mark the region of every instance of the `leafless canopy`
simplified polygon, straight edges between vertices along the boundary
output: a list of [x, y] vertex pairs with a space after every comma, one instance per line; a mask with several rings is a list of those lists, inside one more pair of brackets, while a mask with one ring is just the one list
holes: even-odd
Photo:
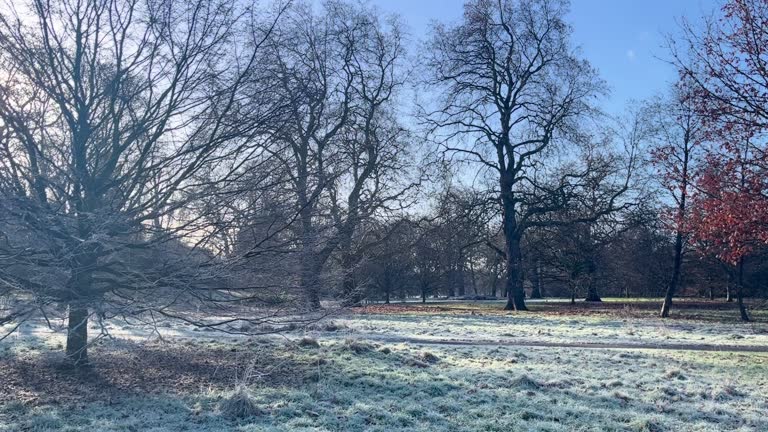
[[246, 80], [258, 74], [257, 57], [272, 22], [230, 0], [162, 1], [124, 0], [54, 2], [35, 0], [25, 4], [10, 4], [0, 18], [0, 204], [0, 255], [2, 288], [14, 290], [17, 298], [31, 300], [11, 312], [19, 316], [35, 311], [48, 315], [50, 305], [69, 305], [68, 354], [84, 359], [88, 316], [146, 312], [169, 313], [173, 305], [196, 298], [224, 300], [238, 298], [221, 270], [224, 260], [205, 246], [213, 229], [195, 207], [222, 182], [228, 181], [259, 139], [273, 132], [276, 107], [268, 102], [254, 109], [240, 103]]
[[[440, 25], [435, 28], [428, 49], [426, 84], [440, 92], [433, 106], [426, 108], [423, 117], [426, 125], [432, 130], [447, 156], [464, 163], [478, 164], [497, 184], [492, 187], [499, 199], [506, 242], [508, 308], [525, 309], [524, 294], [522, 290], [520, 242], [525, 229], [546, 214], [565, 207], [587, 174], [594, 171], [594, 165], [606, 160], [599, 158], [580, 158], [585, 164], [561, 163], [573, 159], [574, 151], [586, 136], [581, 133], [581, 121], [595, 113], [590, 104], [605, 89], [594, 70], [570, 44], [570, 28], [563, 20], [569, 3], [559, 0], [477, 0], [466, 3], [463, 22], [451, 27]], [[626, 184], [620, 182], [613, 194], [620, 195]]]

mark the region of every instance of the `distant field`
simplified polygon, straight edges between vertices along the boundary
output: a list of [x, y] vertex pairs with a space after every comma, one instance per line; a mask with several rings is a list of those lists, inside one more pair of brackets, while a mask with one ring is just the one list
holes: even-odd
[[497, 302], [450, 302], [368, 306], [280, 337], [224, 337], [204, 332], [145, 342], [141, 332], [130, 338], [106, 340], [92, 350], [96, 373], [86, 377], [61, 369], [60, 336], [29, 331], [0, 343], [0, 431], [430, 431], [768, 431], [768, 352], [768, 324], [764, 320], [742, 325], [732, 305], [702, 302], [681, 302], [673, 320], [654, 319], [655, 303], [607, 301], [601, 305], [571, 307], [561, 302], [532, 302], [530, 313], [504, 313]]
[[[569, 298], [549, 298], [537, 300], [527, 300], [526, 304], [531, 312], [545, 312], [558, 315], [596, 315], [631, 316], [637, 318], [657, 318], [663, 298], [639, 298], [607, 297], [596, 303], [584, 302], [579, 300], [572, 306]], [[740, 320], [738, 307], [735, 302], [727, 303], [721, 299], [711, 301], [698, 298], [684, 298], [675, 300], [670, 316], [670, 320], [683, 319], [692, 319], [704, 321], [725, 322]], [[455, 311], [461, 313], [474, 311], [497, 314], [509, 314], [503, 310], [506, 300], [487, 300], [469, 301], [428, 299], [426, 303], [419, 301], [396, 302], [386, 305], [375, 303], [366, 308], [373, 311], [378, 307], [385, 307], [392, 312], [401, 306], [408, 306], [407, 313], [433, 309], [438, 312], [450, 312]], [[758, 300], [749, 303], [752, 320], [768, 322], [768, 301]]]

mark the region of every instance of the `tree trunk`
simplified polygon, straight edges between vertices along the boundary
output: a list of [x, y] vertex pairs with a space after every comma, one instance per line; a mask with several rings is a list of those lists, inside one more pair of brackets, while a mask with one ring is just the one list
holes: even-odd
[[597, 291], [596, 287], [592, 284], [590, 283], [588, 286], [587, 296], [585, 299], [586, 302], [602, 302], [602, 300]]
[[594, 283], [594, 278], [591, 276], [589, 276], [587, 287], [587, 295], [585, 299], [586, 302], [603, 302], [599, 295], [596, 285]]
[[73, 365], [77, 367], [88, 366], [88, 355], [87, 351], [88, 343], [88, 336], [87, 329], [89, 312], [87, 307], [76, 303], [70, 303], [68, 313], [68, 328], [66, 346], [66, 356]]
[[304, 258], [302, 264], [302, 269], [300, 277], [300, 287], [305, 296], [305, 300], [306, 308], [311, 311], [315, 311], [321, 309], [318, 287], [319, 281], [319, 271], [314, 263], [313, 264], [314, 259], [311, 255], [311, 251], [304, 253]]
[[665, 318], [669, 317], [669, 313], [673, 297], [678, 287], [681, 272], [682, 258], [682, 253], [683, 239], [682, 234], [679, 230], [676, 235], [674, 264], [672, 277], [666, 291], [660, 314], [661, 318]]
[[541, 284], [541, 278], [540, 271], [541, 273], [540, 263], [537, 259], [531, 277], [532, 286], [532, 290], [530, 298], [533, 299], [542, 299]]
[[[67, 283], [69, 290], [74, 296], [68, 300], [67, 338], [65, 352], [67, 359], [77, 368], [88, 366], [88, 334], [87, 330], [89, 314], [88, 306], [90, 302], [98, 301], [97, 296], [93, 289], [92, 269], [96, 266], [97, 258], [97, 253], [90, 249], [74, 256], [74, 267], [70, 278]], [[81, 222], [80, 232], [83, 238], [88, 238], [90, 233], [86, 222]]]
[[492, 289], [491, 293], [492, 297], [496, 297], [497, 293], [498, 273], [498, 268], [499, 260], [497, 255], [494, 260], [492, 279], [491, 288]]
[[471, 284], [473, 290], [473, 294], [477, 297], [478, 293], [476, 281], [476, 277], [472, 260], [470, 260], [469, 265], [470, 268]]
[[513, 185], [511, 175], [505, 171], [500, 178], [502, 210], [502, 221], [505, 240], [506, 251], [506, 275], [507, 279], [505, 285], [507, 300], [504, 310], [509, 310], [524, 311], [528, 310], [525, 303], [525, 294], [522, 281], [522, 257], [521, 246], [522, 230], [518, 223], [512, 189]]
[[746, 307], [743, 301], [742, 289], [743, 288], [739, 286], [737, 289], [737, 301], [739, 308], [740, 312], [741, 320], [745, 322], [749, 322], [750, 320]]
[[305, 171], [299, 174], [299, 184], [298, 188], [299, 194], [299, 203], [301, 209], [299, 213], [302, 231], [301, 236], [300, 291], [304, 294], [305, 306], [309, 311], [315, 311], [321, 309], [319, 294], [319, 274], [322, 267], [319, 262], [315, 249], [315, 242], [316, 240], [312, 218], [312, 207], [310, 204], [310, 199], [306, 194], [307, 188]]
[[[341, 261], [342, 279], [342, 304], [346, 306], [352, 306], [360, 304], [363, 299], [362, 294], [357, 288], [356, 282], [354, 276], [354, 268], [355, 266], [353, 257], [347, 253], [343, 253]], [[345, 243], [342, 243], [344, 250], [349, 250], [349, 246]]]
[[733, 302], [732, 290], [733, 280], [733, 275], [731, 271], [728, 272], [728, 277], [726, 287], [726, 302]]
[[465, 295], [464, 267], [463, 260], [459, 265], [458, 269], [455, 274], [455, 278], [457, 285], [457, 295], [461, 297]]
[[588, 246], [586, 258], [587, 294], [585, 301], [588, 302], [602, 302], [602, 300], [599, 296], [595, 282], [595, 276], [597, 265], [595, 257], [595, 251], [591, 233], [591, 226], [587, 224], [585, 228], [586, 240]]
[[574, 279], [570, 279], [568, 283], [570, 290], [571, 295], [571, 299], [570, 303], [571, 305], [575, 305], [576, 301], [576, 283], [572, 280]]
[[342, 301], [344, 305], [349, 306], [359, 305], [362, 300], [362, 295], [357, 289], [353, 275], [345, 271], [343, 278], [342, 285], [343, 297]]
[[745, 305], [743, 301], [743, 284], [744, 262], [743, 256], [739, 261], [738, 268], [738, 282], [736, 288], [737, 294], [737, 300], [740, 312], [741, 320], [745, 322], [749, 322], [750, 318], [747, 312]]
[[525, 303], [525, 293], [523, 287], [521, 269], [522, 263], [520, 247], [520, 237], [516, 235], [512, 235], [508, 241], [507, 254], [507, 280], [506, 284], [507, 300], [505, 310], [525, 311], [528, 310]]

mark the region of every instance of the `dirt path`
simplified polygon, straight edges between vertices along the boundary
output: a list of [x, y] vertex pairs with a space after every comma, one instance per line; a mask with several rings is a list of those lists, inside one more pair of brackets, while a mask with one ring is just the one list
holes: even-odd
[[519, 340], [472, 340], [450, 339], [421, 338], [367, 334], [359, 338], [373, 341], [391, 343], [408, 343], [430, 345], [479, 346], [543, 347], [556, 348], [612, 349], [617, 350], [635, 349], [648, 350], [702, 351], [721, 352], [739, 352], [768, 353], [768, 346], [728, 345], [694, 344], [681, 344], [669, 343], [661, 344], [605, 343], [559, 342], [542, 342]]

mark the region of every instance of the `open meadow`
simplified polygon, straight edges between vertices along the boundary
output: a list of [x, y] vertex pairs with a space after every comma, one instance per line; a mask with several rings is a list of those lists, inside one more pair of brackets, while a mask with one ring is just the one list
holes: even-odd
[[608, 299], [601, 305], [531, 302], [531, 313], [505, 313], [496, 302], [452, 302], [365, 306], [277, 336], [229, 336], [159, 323], [156, 334], [111, 322], [115, 337], [102, 339], [92, 350], [93, 371], [88, 374], [67, 369], [61, 349], [63, 338], [31, 325], [0, 344], [0, 430], [7, 431], [366, 431], [768, 431], [768, 322], [758, 314], [753, 323], [738, 323], [738, 308], [718, 303], [681, 301], [671, 320], [655, 319], [656, 302], [621, 302]]

